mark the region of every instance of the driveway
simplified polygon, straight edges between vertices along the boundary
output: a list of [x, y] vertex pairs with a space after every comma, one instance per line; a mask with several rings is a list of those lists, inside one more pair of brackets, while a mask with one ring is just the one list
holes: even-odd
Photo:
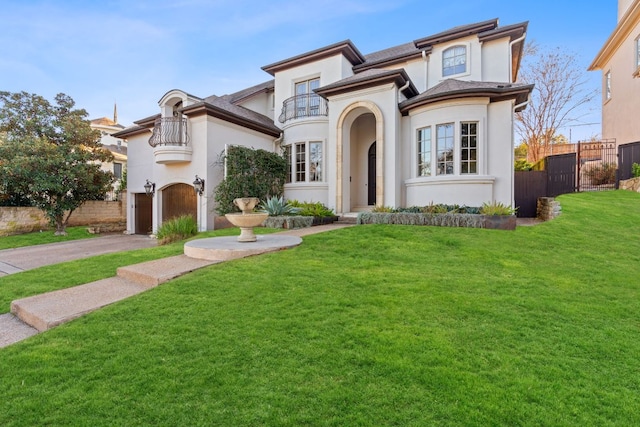
[[157, 246], [157, 241], [147, 236], [137, 235], [114, 234], [92, 238], [18, 248], [12, 249], [0, 250], [0, 276], [11, 274], [48, 265], [104, 254], [151, 247]]

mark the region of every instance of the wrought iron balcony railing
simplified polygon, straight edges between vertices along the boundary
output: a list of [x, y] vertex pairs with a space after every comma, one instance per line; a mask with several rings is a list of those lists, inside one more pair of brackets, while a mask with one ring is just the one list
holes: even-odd
[[189, 134], [187, 130], [187, 119], [184, 117], [180, 118], [170, 117], [160, 117], [156, 119], [152, 135], [149, 140], [149, 144], [153, 147], [164, 146], [186, 146], [189, 141]]
[[324, 116], [328, 116], [328, 105], [325, 99], [313, 93], [307, 93], [290, 97], [284, 101], [282, 111], [279, 117], [279, 122], [284, 123], [289, 120], [293, 119], [309, 117]]

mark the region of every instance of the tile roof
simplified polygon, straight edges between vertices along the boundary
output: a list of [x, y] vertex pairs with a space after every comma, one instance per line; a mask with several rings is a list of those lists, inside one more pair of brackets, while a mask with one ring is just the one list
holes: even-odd
[[492, 102], [507, 99], [515, 99], [518, 105], [526, 101], [534, 86], [533, 84], [490, 82], [464, 81], [453, 79], [447, 79], [417, 96], [402, 102], [399, 104], [400, 110], [405, 115], [412, 109], [439, 101], [472, 97], [489, 97]]
[[206, 98], [204, 101], [185, 107], [181, 110], [185, 115], [189, 116], [201, 114], [205, 114], [273, 136], [280, 136], [281, 130], [274, 123], [272, 119], [266, 116], [241, 106], [234, 104], [231, 95], [217, 96], [213, 95]]
[[376, 86], [393, 82], [399, 87], [404, 87], [406, 83], [410, 83], [403, 91], [407, 97], [416, 96], [418, 92], [404, 69], [383, 70], [381, 69], [369, 69], [362, 72], [322, 87], [315, 90], [315, 92], [324, 97], [328, 96]]

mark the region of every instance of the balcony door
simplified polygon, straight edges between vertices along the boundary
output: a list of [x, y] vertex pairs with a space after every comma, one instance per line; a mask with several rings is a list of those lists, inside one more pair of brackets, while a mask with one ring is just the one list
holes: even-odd
[[296, 104], [296, 117], [318, 116], [320, 112], [320, 101], [319, 96], [314, 93], [313, 90], [319, 88], [320, 84], [320, 78], [299, 82], [295, 84]]

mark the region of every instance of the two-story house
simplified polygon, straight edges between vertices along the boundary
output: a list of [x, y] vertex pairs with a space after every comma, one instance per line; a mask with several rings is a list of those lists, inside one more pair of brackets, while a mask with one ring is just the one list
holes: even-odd
[[[261, 67], [273, 79], [233, 94], [201, 98], [176, 89], [168, 92], [159, 101], [160, 113], [114, 135], [128, 140], [129, 232], [141, 233], [156, 229], [164, 220], [184, 212], [193, 214], [202, 230], [214, 228], [213, 190], [224, 177], [224, 168], [220, 160], [226, 146], [233, 144], [285, 153], [289, 166], [284, 198], [322, 202], [340, 215], [377, 206], [421, 206], [438, 203], [478, 206], [487, 201], [513, 205], [513, 113], [525, 107], [533, 86], [516, 83], [528, 23], [500, 27], [496, 19], [459, 27], [364, 56], [349, 39]], [[194, 183], [204, 182], [202, 194], [194, 192]], [[145, 187], [155, 197], [145, 195]]]
[[618, 144], [640, 141], [640, 123], [637, 119], [637, 114], [640, 110], [640, 0], [618, 0], [618, 21], [616, 27], [606, 41], [589, 68], [590, 71], [602, 70], [602, 139], [615, 139]]

